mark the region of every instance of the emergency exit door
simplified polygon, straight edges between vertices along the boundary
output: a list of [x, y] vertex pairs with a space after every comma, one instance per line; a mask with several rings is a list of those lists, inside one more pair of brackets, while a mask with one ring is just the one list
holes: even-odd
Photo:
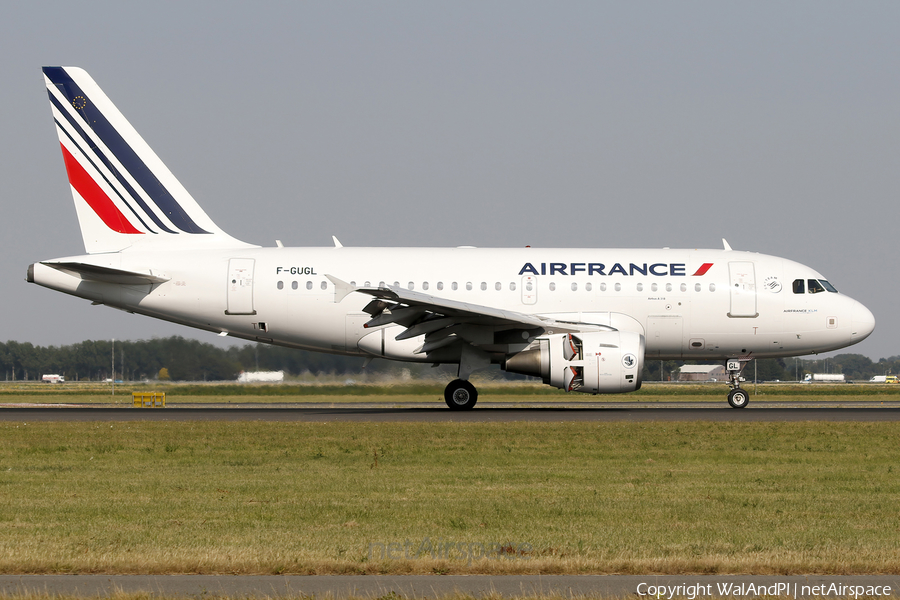
[[227, 287], [227, 304], [226, 315], [252, 315], [256, 314], [253, 303], [253, 276], [255, 259], [238, 258], [229, 260]]

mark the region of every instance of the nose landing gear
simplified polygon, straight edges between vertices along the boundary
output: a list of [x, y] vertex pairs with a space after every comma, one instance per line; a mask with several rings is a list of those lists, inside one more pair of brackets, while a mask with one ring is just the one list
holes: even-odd
[[728, 403], [733, 408], [745, 408], [749, 402], [749, 396], [746, 391], [738, 387], [731, 390], [728, 395]]
[[744, 380], [740, 375], [744, 367], [748, 363], [750, 359], [732, 359], [727, 361], [726, 368], [729, 378], [729, 385], [731, 389], [728, 395], [728, 403], [733, 408], [745, 408], [749, 403], [749, 394], [740, 387], [740, 382]]

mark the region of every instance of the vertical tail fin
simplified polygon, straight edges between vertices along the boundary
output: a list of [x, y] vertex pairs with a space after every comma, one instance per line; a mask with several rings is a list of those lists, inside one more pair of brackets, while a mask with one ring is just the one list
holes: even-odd
[[113, 252], [132, 247], [155, 249], [206, 247], [248, 247], [218, 228], [98, 86], [86, 71], [72, 67], [44, 67], [43, 71], [86, 251], [90, 253]]

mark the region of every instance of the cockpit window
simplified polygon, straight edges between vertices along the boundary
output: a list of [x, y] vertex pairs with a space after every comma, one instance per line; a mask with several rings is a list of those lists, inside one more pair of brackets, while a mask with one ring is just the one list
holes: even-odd
[[820, 284], [818, 280], [812, 279], [808, 279], [808, 293], [813, 294], [823, 292], [825, 291], [825, 288]]
[[803, 294], [805, 293], [814, 294], [826, 291], [832, 293], [837, 293], [837, 289], [826, 280], [822, 280], [810, 279], [806, 280], [800, 279], [795, 279], [792, 286], [794, 294]]

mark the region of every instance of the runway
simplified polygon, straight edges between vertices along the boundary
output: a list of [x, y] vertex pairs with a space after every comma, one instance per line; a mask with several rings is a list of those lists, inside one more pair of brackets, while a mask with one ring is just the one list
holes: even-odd
[[327, 405], [320, 404], [264, 405], [196, 405], [149, 409], [102, 405], [86, 406], [61, 405], [51, 406], [0, 405], [0, 421], [110, 421], [188, 421], [215, 420], [220, 421], [377, 422], [551, 422], [676, 421], [749, 422], [780, 421], [900, 421], [900, 402], [876, 403], [855, 402], [842, 404], [823, 402], [812, 405], [807, 402], [758, 401], [743, 409], [730, 409], [726, 403], [632, 403], [569, 405], [548, 407], [546, 402], [532, 405], [489, 403], [481, 404], [471, 411], [452, 411], [439, 403], [402, 406], [378, 403]]

